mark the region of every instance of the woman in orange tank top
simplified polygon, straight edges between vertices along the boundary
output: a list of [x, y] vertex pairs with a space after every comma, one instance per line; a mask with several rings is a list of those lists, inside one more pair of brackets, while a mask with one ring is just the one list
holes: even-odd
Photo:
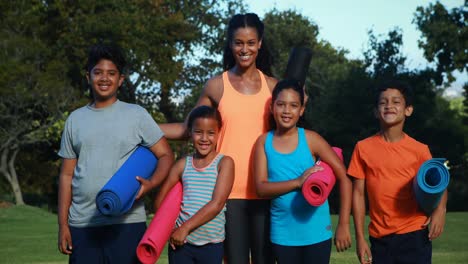
[[[223, 125], [217, 147], [220, 153], [231, 156], [234, 160], [235, 166], [235, 179], [233, 188], [227, 204], [225, 253], [227, 264], [241, 264], [252, 263], [257, 264], [274, 263], [272, 256], [269, 235], [269, 201], [259, 199], [254, 188], [254, 183], [251, 166], [252, 149], [257, 138], [268, 130], [269, 101], [271, 100], [271, 92], [277, 81], [275, 78], [271, 77], [270, 58], [263, 35], [264, 25], [255, 13], [233, 15], [229, 23], [223, 58], [224, 72], [208, 80], [195, 106], [204, 105], [218, 108], [222, 116]], [[182, 123], [160, 124], [160, 126], [168, 139], [179, 139], [186, 138], [186, 125]]]

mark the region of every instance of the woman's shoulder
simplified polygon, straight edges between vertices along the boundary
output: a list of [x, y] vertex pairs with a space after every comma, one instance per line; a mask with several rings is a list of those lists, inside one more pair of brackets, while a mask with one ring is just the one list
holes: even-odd
[[223, 78], [222, 74], [221, 74], [211, 77], [205, 84], [204, 91], [204, 95], [206, 96], [216, 103], [220, 103], [219, 102], [222, 96], [224, 90], [223, 85]]
[[265, 77], [265, 79], [270, 91], [274, 91], [273, 90], [278, 81], [276, 78], [269, 76], [265, 74], [263, 74]]
[[212, 85], [219, 85], [221, 84], [222, 85], [224, 71], [223, 73], [213, 76], [210, 78], [208, 80], [205, 85], [205, 86]]

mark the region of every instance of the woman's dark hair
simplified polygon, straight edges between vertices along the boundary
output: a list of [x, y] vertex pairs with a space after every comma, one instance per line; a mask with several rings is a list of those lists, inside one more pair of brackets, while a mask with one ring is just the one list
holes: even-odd
[[[287, 89], [291, 89], [296, 92], [299, 95], [301, 106], [304, 106], [305, 92], [303, 87], [298, 80], [290, 79], [283, 79], [276, 84], [272, 92], [272, 96], [271, 105], [273, 106], [277, 98], [282, 91]], [[272, 129], [276, 129], [276, 122], [274, 119], [273, 114], [270, 114], [269, 118], [269, 122], [270, 126]], [[297, 125], [302, 127], [304, 123], [304, 117], [302, 116], [298, 119]]]
[[383, 82], [377, 86], [374, 103], [376, 108], [378, 106], [381, 93], [391, 88], [391, 89], [395, 89], [400, 91], [400, 92], [403, 96], [405, 100], [405, 105], [408, 106], [412, 106], [413, 104], [413, 90], [409, 84], [405, 82], [397, 80], [389, 80], [391, 81], [387, 81]]
[[233, 16], [229, 22], [227, 32], [227, 38], [225, 44], [223, 58], [223, 66], [224, 70], [228, 70], [235, 66], [236, 62], [232, 53], [231, 46], [233, 39], [234, 33], [237, 29], [250, 27], [256, 29], [259, 40], [262, 40], [262, 44], [257, 56], [256, 61], [256, 67], [266, 74], [272, 77], [271, 68], [271, 59], [270, 54], [268, 50], [267, 44], [263, 36], [264, 32], [264, 24], [255, 13], [248, 13], [246, 14], [237, 14]]
[[116, 66], [120, 74], [124, 74], [125, 69], [126, 65], [126, 61], [124, 56], [121, 50], [117, 45], [111, 44], [104, 44], [100, 43], [94, 45], [90, 47], [88, 54], [88, 60], [86, 64], [85, 68], [87, 72], [91, 72], [91, 71], [96, 64], [98, 64], [101, 59], [106, 59], [112, 61]]
[[222, 126], [222, 119], [219, 111], [215, 108], [209, 106], [203, 105], [195, 108], [190, 112], [187, 123], [188, 131], [192, 131], [191, 130], [196, 119], [201, 118], [211, 118], [216, 120], [218, 124], [218, 126], [219, 130]]

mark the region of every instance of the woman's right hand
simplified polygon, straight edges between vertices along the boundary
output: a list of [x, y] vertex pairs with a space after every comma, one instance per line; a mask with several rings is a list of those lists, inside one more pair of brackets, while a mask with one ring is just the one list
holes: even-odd
[[314, 165], [314, 166], [304, 171], [301, 176], [296, 179], [298, 188], [302, 188], [303, 183], [307, 180], [308, 177], [312, 174], [316, 172], [324, 170], [322, 169], [324, 168], [318, 165]]
[[61, 225], [60, 227], [59, 225], [58, 242], [58, 247], [59, 251], [63, 254], [69, 255], [72, 254], [72, 242], [71, 233], [68, 225]]

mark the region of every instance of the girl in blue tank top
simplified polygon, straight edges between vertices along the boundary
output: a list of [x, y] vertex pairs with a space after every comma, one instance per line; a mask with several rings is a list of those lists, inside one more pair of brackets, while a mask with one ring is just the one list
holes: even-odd
[[275, 87], [272, 94], [271, 110], [275, 123], [275, 128], [257, 139], [254, 151], [254, 171], [257, 194], [262, 197], [271, 198], [271, 229], [270, 238], [273, 245], [274, 254], [278, 263], [330, 263], [332, 229], [328, 201], [317, 207], [309, 205], [301, 193], [301, 188], [305, 180], [312, 174], [323, 169], [315, 163], [318, 157], [331, 166], [337, 178], [340, 190], [340, 211], [339, 220], [334, 241], [339, 252], [346, 250], [351, 246], [349, 223], [351, 204], [352, 184], [346, 173], [345, 166], [334, 152], [325, 139], [315, 132], [301, 128], [296, 126], [305, 109], [304, 90], [296, 80], [281, 80]]

